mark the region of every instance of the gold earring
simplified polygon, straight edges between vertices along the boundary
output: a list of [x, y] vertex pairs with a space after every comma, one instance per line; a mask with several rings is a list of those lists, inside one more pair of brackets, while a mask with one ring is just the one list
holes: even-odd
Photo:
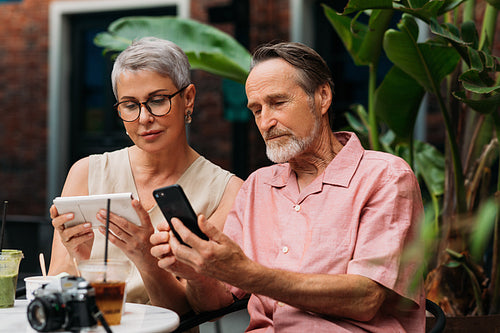
[[186, 124], [190, 124], [192, 120], [191, 115], [192, 112], [189, 110], [188, 110], [185, 116], [185, 122]]

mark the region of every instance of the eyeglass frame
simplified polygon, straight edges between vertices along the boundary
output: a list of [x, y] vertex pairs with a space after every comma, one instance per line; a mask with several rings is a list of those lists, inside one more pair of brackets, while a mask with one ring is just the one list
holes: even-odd
[[[119, 117], [122, 121], [129, 122], [133, 122], [140, 118], [142, 110], [142, 106], [144, 105], [148, 112], [152, 115], [156, 117], [161, 117], [165, 116], [170, 113], [172, 105], [172, 98], [174, 97], [182, 91], [186, 89], [190, 84], [187, 85], [180, 89], [176, 92], [170, 95], [166, 94], [156, 94], [151, 96], [144, 102], [137, 101], [131, 100], [125, 100], [114, 104], [113, 107], [117, 112]], [[161, 115], [156, 115], [158, 114], [153, 113], [148, 103], [154, 98], [160, 96], [166, 97], [169, 101], [169, 110], [165, 113]], [[132, 120], [126, 120], [121, 117], [121, 113], [118, 109], [118, 106], [123, 103], [133, 103], [139, 106], [139, 110], [138, 114], [136, 118]]]

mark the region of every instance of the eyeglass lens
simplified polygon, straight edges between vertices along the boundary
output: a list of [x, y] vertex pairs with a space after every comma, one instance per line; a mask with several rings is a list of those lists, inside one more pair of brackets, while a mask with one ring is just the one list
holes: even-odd
[[130, 122], [134, 121], [139, 118], [141, 110], [143, 104], [151, 114], [155, 116], [163, 116], [169, 113], [171, 109], [171, 99], [176, 95], [186, 88], [187, 86], [170, 95], [161, 94], [155, 95], [148, 98], [146, 102], [140, 102], [132, 100], [123, 101], [115, 104], [115, 108], [118, 112], [120, 118], [125, 121]]

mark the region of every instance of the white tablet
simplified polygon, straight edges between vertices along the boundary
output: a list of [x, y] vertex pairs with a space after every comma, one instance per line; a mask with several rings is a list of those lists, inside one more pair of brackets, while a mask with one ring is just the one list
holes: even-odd
[[136, 212], [131, 203], [133, 197], [132, 193], [114, 193], [112, 194], [104, 194], [84, 196], [78, 196], [58, 197], [53, 200], [53, 202], [57, 209], [59, 214], [74, 213], [75, 216], [73, 220], [65, 223], [65, 227], [69, 227], [86, 222], [91, 222], [94, 229], [103, 224], [96, 217], [99, 210], [107, 208], [107, 199], [110, 198], [110, 211], [122, 217], [135, 224], [140, 225], [140, 220]]

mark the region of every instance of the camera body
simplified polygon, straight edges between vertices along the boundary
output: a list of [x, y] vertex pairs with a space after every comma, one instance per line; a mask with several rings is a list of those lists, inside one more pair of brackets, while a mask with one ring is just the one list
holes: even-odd
[[35, 297], [28, 306], [27, 311], [28, 320], [32, 328], [40, 332], [46, 332], [61, 329], [75, 331], [85, 328], [92, 327], [97, 325], [97, 318], [100, 313], [95, 301], [95, 292], [91, 285], [84, 279], [80, 277], [70, 276], [66, 276], [58, 280], [52, 282], [39, 289], [34, 292]]

